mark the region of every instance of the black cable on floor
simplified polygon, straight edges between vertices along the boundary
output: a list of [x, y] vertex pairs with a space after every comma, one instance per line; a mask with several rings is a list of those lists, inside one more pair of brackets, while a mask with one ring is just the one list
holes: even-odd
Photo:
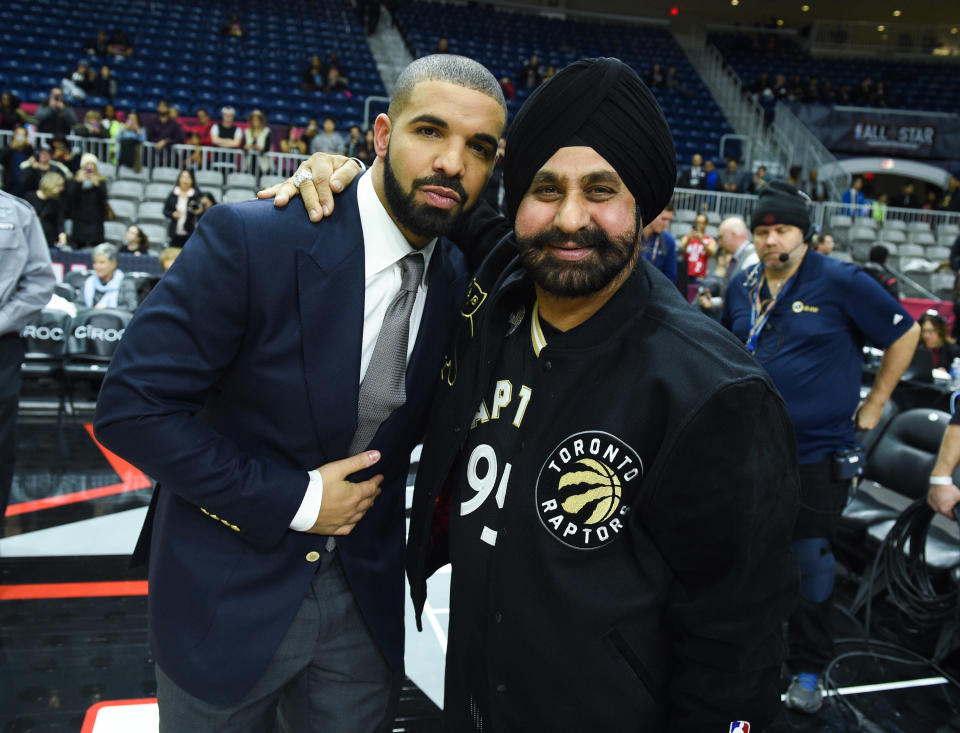
[[[869, 638], [874, 584], [879, 570], [886, 574], [890, 602], [916, 624], [919, 630], [935, 629], [952, 622], [952, 634], [956, 634], [960, 615], [960, 599], [956, 585], [943, 594], [936, 590], [925, 560], [926, 539], [934, 512], [921, 498], [904, 510], [883, 541], [872, 565], [867, 587], [867, 604], [862, 638], [843, 638], [834, 640], [836, 644], [865, 644], [867, 649], [838, 654], [828, 665], [823, 674], [824, 689], [837, 691], [838, 687], [830, 678], [835, 666], [842, 660], [861, 656], [913, 666], [923, 666], [934, 671], [960, 690], [960, 682], [947, 673], [937, 662], [901, 645]], [[834, 694], [828, 698], [837, 701], [841, 711], [848, 713], [853, 717], [858, 732], [867, 720], [853, 704], [842, 695]], [[870, 647], [878, 647], [909, 655], [910, 659], [878, 653]], [[835, 606], [848, 616], [859, 624], [859, 620], [845, 608]]]
[[884, 539], [874, 561], [868, 585], [867, 606], [865, 618], [865, 635], [869, 636], [872, 608], [873, 584], [880, 569], [886, 577], [891, 602], [917, 630], [943, 629], [944, 624], [951, 624], [951, 635], [956, 634], [960, 620], [960, 597], [956, 584], [943, 594], [936, 590], [925, 557], [926, 539], [934, 513], [923, 499], [919, 499], [904, 510]]

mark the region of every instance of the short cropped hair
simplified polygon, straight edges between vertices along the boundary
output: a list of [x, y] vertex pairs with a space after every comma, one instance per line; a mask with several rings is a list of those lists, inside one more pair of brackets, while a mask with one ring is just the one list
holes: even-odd
[[409, 64], [399, 75], [388, 110], [388, 115], [392, 121], [400, 114], [409, 102], [414, 88], [418, 83], [426, 81], [440, 81], [447, 82], [480, 92], [494, 99], [502, 108], [506, 117], [507, 111], [503, 92], [498, 82], [491, 72], [479, 63], [466, 57], [448, 54], [433, 54], [418, 59]]
[[116, 262], [118, 258], [119, 249], [115, 245], [108, 243], [102, 243], [93, 248], [92, 253], [92, 259], [102, 255], [106, 257], [108, 260]]
[[749, 231], [743, 218], [737, 215], [731, 215], [722, 221], [718, 229], [724, 231], [728, 231], [732, 234], [749, 236]]

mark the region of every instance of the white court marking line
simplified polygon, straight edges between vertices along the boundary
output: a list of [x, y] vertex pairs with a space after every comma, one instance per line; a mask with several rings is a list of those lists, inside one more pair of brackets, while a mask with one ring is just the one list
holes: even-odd
[[[826, 696], [843, 695], [849, 695], [892, 690], [937, 685], [948, 683], [948, 679], [941, 677], [924, 678], [920, 679], [846, 687], [833, 690], [826, 691]], [[781, 695], [781, 701], [785, 700], [785, 695]]]
[[425, 602], [424, 607], [424, 611], [431, 626], [445, 655], [447, 648], [447, 638], [437, 619], [436, 614], [428, 602]]

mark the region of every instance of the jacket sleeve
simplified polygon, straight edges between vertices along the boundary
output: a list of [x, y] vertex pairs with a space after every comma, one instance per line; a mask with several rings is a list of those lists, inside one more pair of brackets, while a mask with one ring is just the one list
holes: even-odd
[[668, 729], [673, 733], [699, 733], [710, 730], [728, 730], [731, 721], [748, 720], [760, 730], [776, 716], [780, 706], [777, 684], [783, 656], [782, 626], [796, 603], [799, 580], [790, 545], [798, 503], [797, 459], [793, 429], [780, 396], [762, 380], [753, 378], [730, 385], [709, 397], [681, 431], [663, 447], [665, 462], [646, 507], [637, 511], [675, 577], [664, 614], [670, 633], [672, 671], [667, 690]]
[[[17, 333], [35, 317], [39, 314], [50, 299], [56, 280], [52, 269], [50, 254], [42, 227], [34, 210], [29, 206], [25, 206], [22, 218], [22, 233], [27, 254], [25, 262], [10, 296], [0, 304], [0, 334]], [[11, 255], [8, 263], [0, 263], [9, 266], [16, 260]], [[9, 271], [0, 266], [0, 271], [6, 275]]]
[[201, 415], [206, 401], [239, 354], [248, 319], [249, 301], [252, 297], [244, 224], [230, 206], [213, 207], [203, 218], [194, 238], [136, 315], [122, 339], [100, 393], [95, 421], [95, 434], [102, 443], [185, 500], [238, 524], [242, 538], [261, 547], [271, 547], [281, 540], [303, 499], [309, 476], [301, 468], [245, 450], [213, 428]]

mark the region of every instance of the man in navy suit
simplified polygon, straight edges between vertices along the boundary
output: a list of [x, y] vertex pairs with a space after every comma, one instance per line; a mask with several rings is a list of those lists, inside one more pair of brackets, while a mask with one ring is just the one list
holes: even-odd
[[[159, 481], [135, 556], [149, 555], [151, 644], [156, 658], [161, 731], [342, 731], [390, 729], [403, 670], [403, 508], [409, 453], [424, 431], [429, 399], [467, 282], [464, 258], [439, 236], [476, 202], [491, 171], [507, 113], [498, 83], [481, 65], [460, 57], [434, 56], [415, 61], [401, 74], [388, 114], [378, 116], [374, 127], [377, 158], [370, 171], [347, 189], [333, 214], [314, 225], [299, 206], [280, 211], [266, 201], [214, 207], [205, 216], [180, 257], [140, 309], [127, 330], [101, 391], [95, 425], [99, 440]], [[358, 425], [358, 394], [365, 375], [379, 366], [371, 359], [391, 302], [401, 289], [402, 259], [419, 251], [425, 265], [409, 320], [405, 401], [383, 421], [363, 452], [350, 456]]]

